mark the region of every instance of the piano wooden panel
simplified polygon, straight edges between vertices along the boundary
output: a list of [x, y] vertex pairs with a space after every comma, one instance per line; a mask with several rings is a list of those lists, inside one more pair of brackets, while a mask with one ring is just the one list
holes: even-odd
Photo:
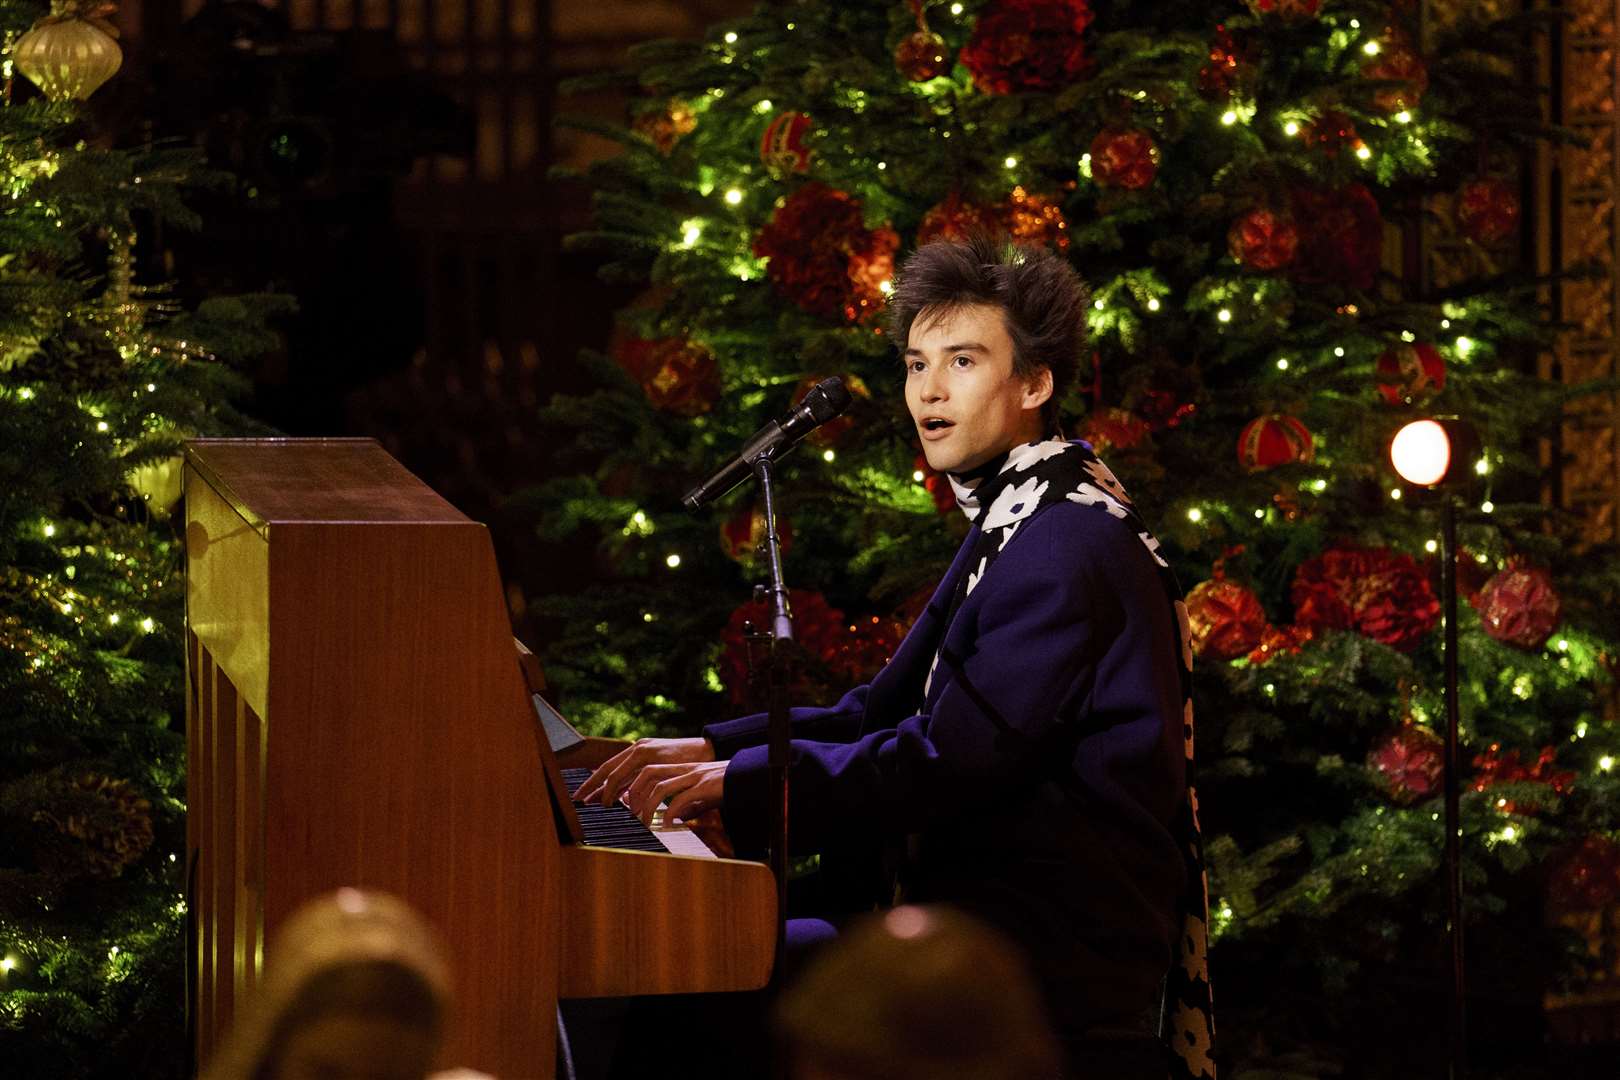
[[764, 985], [770, 974], [776, 934], [775, 881], [763, 864], [574, 846], [564, 850], [568, 921], [562, 943], [560, 992], [565, 998], [699, 992], [724, 987], [746, 988]]
[[194, 852], [197, 967], [192, 976], [199, 1063], [206, 1065], [240, 997], [258, 980], [261, 947], [298, 903], [343, 884], [378, 888], [404, 897], [445, 934], [455, 967], [455, 1007], [443, 1062], [510, 1077], [551, 1077], [553, 1068], [557, 995], [751, 989], [768, 977], [776, 912], [769, 871], [759, 864], [561, 847], [548, 795], [545, 746], [519, 670], [489, 534], [430, 491], [370, 440], [196, 440], [187, 447], [188, 626], [193, 634], [188, 835]]

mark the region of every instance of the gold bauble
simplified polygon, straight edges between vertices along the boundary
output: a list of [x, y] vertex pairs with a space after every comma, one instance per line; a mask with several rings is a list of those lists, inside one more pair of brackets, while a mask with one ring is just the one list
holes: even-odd
[[111, 5], [81, 5], [72, 0], [58, 0], [51, 15], [42, 18], [16, 42], [13, 64], [52, 100], [86, 99], [117, 72], [122, 62], [122, 52], [114, 39], [117, 31], [102, 17], [112, 10]]

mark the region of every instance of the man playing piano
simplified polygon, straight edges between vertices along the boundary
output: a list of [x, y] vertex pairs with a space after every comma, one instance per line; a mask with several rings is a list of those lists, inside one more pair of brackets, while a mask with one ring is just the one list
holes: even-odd
[[[1085, 342], [1086, 290], [1067, 263], [1055, 254], [979, 240], [925, 245], [907, 261], [890, 304], [894, 340], [904, 343], [905, 399], [930, 467], [946, 474], [973, 526], [929, 604], [883, 671], [829, 708], [794, 708], [790, 767], [791, 829], [795, 854], [856, 845], [874, 835], [889, 841], [905, 900], [953, 903], [997, 927], [1023, 946], [1075, 1075], [1164, 1079], [1169, 1058], [1156, 1034], [1191, 874], [1197, 872], [1195, 825], [1186, 790], [1192, 728], [1185, 608], [1157, 545], [1119, 483], [1087, 446], [1058, 436], [1056, 403], [1072, 380]], [[687, 819], [716, 806], [738, 851], [767, 847], [770, 798], [763, 715], [707, 726], [699, 739], [644, 739], [600, 767], [578, 792], [580, 800], [624, 800], [645, 820], [668, 799], [667, 817]], [[1171, 1001], [1181, 1056], [1195, 1077], [1207, 1063], [1207, 1028]], [[1186, 972], [1202, 978], [1202, 910], [1190, 911], [1199, 936]]]

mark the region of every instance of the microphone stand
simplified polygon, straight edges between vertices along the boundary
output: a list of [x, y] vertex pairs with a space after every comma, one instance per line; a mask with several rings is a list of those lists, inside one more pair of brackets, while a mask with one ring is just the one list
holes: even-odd
[[779, 902], [778, 911], [776, 962], [773, 966], [773, 980], [779, 976], [785, 952], [787, 908], [788, 828], [788, 789], [789, 729], [787, 699], [787, 651], [783, 646], [794, 638], [787, 588], [783, 576], [780, 543], [776, 523], [772, 481], [772, 462], [770, 456], [762, 454], [752, 463], [763, 497], [765, 520], [765, 546], [770, 575], [769, 593], [771, 609], [766, 663], [769, 690], [767, 759], [772, 792], [770, 865], [776, 884]]

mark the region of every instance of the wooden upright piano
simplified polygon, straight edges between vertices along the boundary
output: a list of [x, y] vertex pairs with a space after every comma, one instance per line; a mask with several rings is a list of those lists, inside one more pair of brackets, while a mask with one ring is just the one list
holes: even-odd
[[768, 981], [775, 943], [776, 901], [771, 874], [761, 863], [590, 845], [561, 783], [559, 768], [593, 766], [620, 745], [592, 738], [555, 754], [536, 717], [539, 703], [522, 677], [488, 531], [454, 509], [368, 439], [193, 440], [186, 450], [188, 822], [191, 1017], [199, 1066], [206, 1066], [241, 1002], [263, 975], [265, 942], [295, 906], [345, 884], [384, 890], [407, 899], [445, 935], [455, 967], [455, 1009], [444, 1060], [509, 1078], [553, 1076], [558, 998], [752, 989]]

